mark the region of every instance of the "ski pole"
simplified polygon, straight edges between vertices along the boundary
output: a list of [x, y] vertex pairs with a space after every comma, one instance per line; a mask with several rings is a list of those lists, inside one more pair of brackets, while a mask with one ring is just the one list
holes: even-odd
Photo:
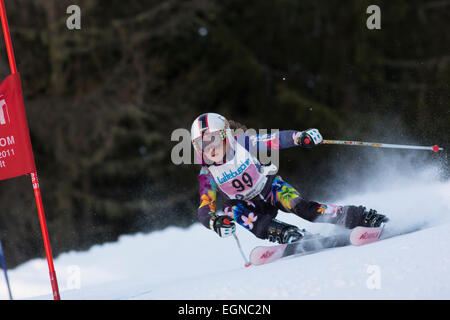
[[247, 259], [245, 254], [244, 253], [239, 240], [236, 234], [234, 233], [233, 232], [233, 236], [236, 241], [237, 245], [242, 256], [245, 262], [245, 267], [249, 267], [251, 264]]
[[444, 148], [437, 146], [439, 145], [427, 146], [419, 146], [407, 145], [391, 144], [379, 143], [369, 142], [338, 140], [323, 140], [322, 144], [348, 145], [365, 146], [385, 148], [411, 149], [418, 150], [430, 150], [434, 152], [442, 151], [443, 149]]
[[4, 272], [5, 279], [9, 295], [10, 300], [13, 300], [11, 290], [7, 273], [7, 268], [6, 263], [4, 257], [2, 245], [1, 240], [0, 241], [0, 257], [2, 268]]

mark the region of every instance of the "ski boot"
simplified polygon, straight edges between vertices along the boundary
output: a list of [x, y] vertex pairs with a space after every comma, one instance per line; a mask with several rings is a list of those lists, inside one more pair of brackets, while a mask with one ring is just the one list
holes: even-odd
[[378, 214], [376, 210], [370, 209], [369, 208], [368, 212], [364, 206], [344, 206], [341, 211], [339, 215], [339, 220], [335, 223], [341, 225], [349, 229], [352, 229], [358, 226], [369, 227], [380, 227], [381, 225], [389, 220], [385, 215]]
[[360, 225], [366, 227], [379, 227], [383, 225], [385, 223], [389, 221], [389, 220], [385, 215], [379, 214], [378, 214], [376, 210], [371, 209], [368, 211], [364, 211], [362, 219]]
[[267, 239], [272, 242], [277, 242], [280, 244], [285, 244], [292, 243], [298, 241], [303, 238], [303, 234], [298, 227], [273, 219], [269, 225], [268, 230], [268, 234]]

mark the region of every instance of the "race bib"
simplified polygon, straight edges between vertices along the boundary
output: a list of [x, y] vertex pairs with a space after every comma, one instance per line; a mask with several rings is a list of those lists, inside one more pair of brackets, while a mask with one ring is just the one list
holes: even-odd
[[237, 145], [236, 155], [239, 160], [233, 159], [219, 166], [210, 166], [208, 169], [216, 181], [218, 186], [228, 197], [236, 199], [250, 199], [258, 195], [262, 190], [267, 180], [266, 175], [260, 172], [261, 166], [256, 158], [255, 158], [246, 150], [238, 144]]

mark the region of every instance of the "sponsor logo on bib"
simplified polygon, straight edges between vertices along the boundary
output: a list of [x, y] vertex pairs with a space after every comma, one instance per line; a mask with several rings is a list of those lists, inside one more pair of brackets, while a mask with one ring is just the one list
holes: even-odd
[[218, 177], [218, 179], [217, 179], [220, 184], [222, 184], [236, 177], [242, 173], [247, 169], [250, 164], [250, 159], [248, 159], [244, 162], [245, 161], [241, 161], [241, 163], [237, 170], [233, 171], [231, 169], [227, 172], [223, 172], [222, 175], [222, 177]]

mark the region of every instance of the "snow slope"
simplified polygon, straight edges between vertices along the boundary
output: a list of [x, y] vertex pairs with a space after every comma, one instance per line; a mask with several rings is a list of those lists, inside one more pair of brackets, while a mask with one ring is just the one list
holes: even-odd
[[[391, 219], [389, 227], [403, 232], [418, 225], [423, 229], [361, 247], [347, 247], [331, 249], [315, 254], [299, 257], [292, 257], [264, 266], [244, 268], [243, 261], [233, 238], [221, 239], [197, 223], [186, 229], [172, 227], [156, 232], [123, 236], [116, 242], [93, 246], [90, 250], [82, 252], [70, 252], [62, 254], [54, 260], [62, 299], [450, 299], [450, 181], [414, 178], [407, 183], [401, 183], [380, 189], [376, 192], [365, 190], [336, 204], [363, 204], [387, 213]], [[34, 259], [17, 267], [9, 272], [13, 295], [17, 299], [52, 299], [46, 260]], [[280, 212], [279, 219], [305, 227], [312, 232], [331, 233], [337, 231], [333, 225], [309, 223], [293, 215]], [[239, 226], [236, 231], [247, 254], [255, 245], [268, 243], [256, 238]], [[0, 299], [8, 298], [3, 278], [0, 274]]]

